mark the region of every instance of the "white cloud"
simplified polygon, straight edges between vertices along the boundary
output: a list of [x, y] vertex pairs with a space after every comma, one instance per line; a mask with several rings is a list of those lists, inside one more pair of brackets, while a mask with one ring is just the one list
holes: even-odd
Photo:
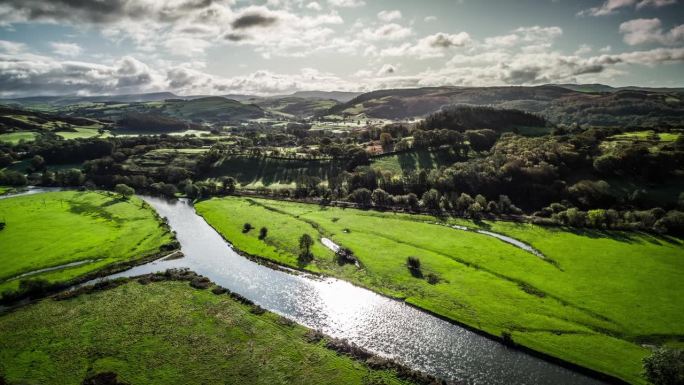
[[578, 16], [602, 16], [614, 14], [623, 8], [628, 8], [636, 6], [636, 9], [641, 9], [647, 7], [651, 7], [658, 8], [671, 5], [676, 4], [678, 0], [606, 0], [601, 6], [589, 8], [578, 12]]
[[310, 9], [316, 11], [321, 11], [322, 9], [322, 8], [318, 2], [312, 1], [314, 2], [309, 2], [306, 6], [307, 9]]
[[376, 72], [376, 76], [383, 76], [394, 75], [397, 71], [397, 67], [391, 64], [385, 64]]
[[587, 54], [592, 52], [592, 50], [593, 50], [591, 46], [586, 44], [581, 44], [574, 54], [578, 56]]
[[394, 20], [397, 20], [402, 18], [402, 13], [398, 10], [381, 10], [377, 15], [378, 19], [379, 19], [385, 22], [390, 22]]
[[0, 49], [3, 53], [12, 54], [16, 54], [25, 50], [27, 46], [23, 43], [15, 42], [4, 40], [0, 40]]
[[79, 45], [75, 43], [55, 42], [51, 42], [50, 45], [54, 53], [58, 55], [65, 56], [71, 56], [69, 57], [77, 56], [81, 54], [83, 50]]
[[417, 41], [415, 44], [405, 43], [401, 45], [387, 48], [380, 51], [379, 56], [389, 56], [398, 57], [413, 56], [421, 59], [425, 59], [443, 57], [447, 49], [455, 47], [463, 47], [469, 45], [472, 41], [468, 33], [462, 32], [456, 34], [440, 33], [427, 36]]
[[624, 42], [630, 45], [635, 45], [652, 43], [656, 43], [666, 45], [675, 45], [684, 42], [684, 24], [676, 26], [669, 31], [664, 32], [661, 27], [661, 21], [656, 17], [651, 19], [636, 19], [625, 22], [620, 25], [619, 30], [623, 37]]
[[428, 16], [427, 16], [422, 20], [427, 23], [436, 21], [437, 19], [437, 17], [432, 15]]
[[336, 7], [349, 8], [354, 8], [363, 6], [366, 4], [365, 1], [361, 0], [328, 0], [328, 3], [332, 6]]
[[365, 28], [361, 33], [361, 35], [364, 39], [373, 41], [380, 40], [397, 40], [405, 38], [411, 35], [412, 31], [410, 28], [401, 26], [401, 25], [395, 23], [391, 23], [382, 25], [376, 28]]

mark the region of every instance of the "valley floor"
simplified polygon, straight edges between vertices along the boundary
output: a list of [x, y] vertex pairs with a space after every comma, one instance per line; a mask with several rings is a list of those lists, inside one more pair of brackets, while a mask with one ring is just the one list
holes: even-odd
[[[678, 344], [684, 335], [684, 315], [682, 308], [684, 249], [682, 240], [636, 233], [550, 228], [507, 222], [473, 222], [464, 220], [326, 207], [298, 203], [237, 197], [200, 201], [195, 209], [238, 250], [285, 265], [336, 276], [387, 295], [404, 299], [413, 305], [495, 336], [510, 335], [514, 342], [561, 359], [635, 383], [646, 383], [641, 375], [642, 359], [650, 353], [649, 345]], [[334, 253], [319, 241], [326, 237], [341, 246], [351, 249], [360, 262], [360, 267], [338, 263]], [[496, 232], [527, 243], [542, 253], [542, 257], [487, 235], [456, 229], [453, 225]], [[316, 240], [311, 250], [314, 258], [310, 263], [299, 258], [299, 237], [306, 233]], [[408, 256], [418, 257], [422, 266], [419, 271], [407, 269]], [[267, 237], [259, 239], [260, 227], [267, 227]], [[244, 223], [250, 223], [254, 229], [243, 233]]]
[[0, 316], [0, 383], [80, 385], [85, 378], [102, 373], [116, 373], [118, 382], [130, 384], [268, 384], [397, 384], [410, 384], [399, 379], [393, 370], [373, 370], [363, 363], [326, 348], [325, 341], [310, 340], [306, 329], [271, 313], [258, 314], [251, 305], [242, 304], [228, 295], [217, 295], [208, 290], [193, 289], [185, 282], [155, 282], [144, 285], [132, 281], [116, 288], [59, 301], [48, 299]]

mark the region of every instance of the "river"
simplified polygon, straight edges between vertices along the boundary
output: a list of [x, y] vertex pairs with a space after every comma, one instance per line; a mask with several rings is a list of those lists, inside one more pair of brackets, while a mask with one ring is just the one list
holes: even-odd
[[196, 213], [192, 205], [186, 200], [170, 201], [153, 197], [141, 197], [167, 219], [171, 228], [175, 231], [185, 257], [178, 259], [154, 261], [109, 277], [131, 276], [160, 271], [170, 268], [188, 268], [272, 311], [308, 327], [318, 329], [331, 336], [346, 339], [375, 353], [392, 359], [435, 376], [467, 384], [545, 385], [550, 384], [603, 384], [600, 381], [517, 350], [405, 304], [334, 278], [322, 278], [300, 273], [294, 274], [260, 265], [237, 254], [225, 240]]

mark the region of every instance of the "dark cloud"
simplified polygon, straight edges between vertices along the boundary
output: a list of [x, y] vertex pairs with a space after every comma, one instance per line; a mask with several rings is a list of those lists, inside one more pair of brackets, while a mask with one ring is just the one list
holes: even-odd
[[268, 16], [263, 14], [257, 13], [248, 13], [239, 17], [232, 22], [231, 25], [233, 29], [243, 29], [255, 27], [266, 27], [271, 25], [277, 22], [277, 18], [273, 16]]
[[229, 33], [224, 36], [224, 38], [227, 40], [231, 41], [236, 42], [248, 39], [248, 36], [246, 35], [239, 34], [233, 33]]
[[215, 0], [187, 0], [175, 6], [159, 6], [151, 2], [140, 0], [2, 0], [0, 3], [5, 6], [8, 11], [0, 16], [12, 20], [47, 21], [64, 21], [76, 23], [109, 24], [126, 19], [141, 20], [148, 18], [161, 21], [172, 21], [184, 17], [188, 11], [203, 9], [211, 6]]

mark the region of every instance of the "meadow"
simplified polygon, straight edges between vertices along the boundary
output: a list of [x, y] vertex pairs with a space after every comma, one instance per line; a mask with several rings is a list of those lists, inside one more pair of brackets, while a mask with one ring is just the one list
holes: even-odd
[[133, 281], [113, 289], [82, 295], [66, 300], [57, 301], [49, 299], [22, 308], [0, 317], [0, 383], [80, 385], [84, 378], [99, 373], [112, 372], [118, 375], [118, 381], [131, 384], [362, 384], [408, 384], [391, 371], [372, 370], [363, 363], [328, 349], [323, 342], [307, 342], [307, 330], [272, 313], [257, 314], [251, 305], [244, 305], [227, 295], [216, 295], [209, 291], [190, 288], [186, 282], [165, 281], [143, 285]]
[[[173, 240], [172, 234], [163, 226], [153, 210], [140, 199], [133, 197], [123, 200], [111, 193], [64, 191], [22, 196], [0, 200], [0, 218], [7, 224], [0, 232], [0, 292], [17, 289], [23, 273], [25, 279], [44, 279], [50, 282], [65, 282], [99, 270], [115, 263], [128, 262], [158, 253]], [[67, 264], [74, 265], [34, 274], [38, 270], [58, 267]]]
[[0, 134], [0, 142], [8, 143], [13, 145], [17, 144], [21, 141], [27, 142], [31, 142], [35, 140], [38, 135], [37, 133], [28, 131], [18, 131], [20, 132], [15, 132]]
[[[680, 239], [627, 232], [549, 228], [509, 222], [483, 222], [337, 208], [270, 200], [230, 197], [199, 202], [196, 210], [239, 250], [287, 265], [336, 276], [387, 295], [399, 298], [436, 314], [496, 336], [510, 335], [515, 343], [634, 383], [646, 383], [641, 376], [641, 360], [651, 352], [645, 345], [678, 344], [684, 334], [683, 299], [684, 246]], [[486, 235], [450, 228], [447, 224], [494, 231], [523, 241], [543, 253], [543, 258]], [[340, 264], [333, 253], [319, 242], [324, 237], [352, 250], [361, 265]], [[314, 260], [308, 263], [298, 258], [298, 239], [305, 232], [317, 240], [312, 249]], [[422, 264], [419, 271], [407, 269], [408, 256], [417, 256]], [[268, 227], [268, 236], [260, 240], [258, 228]], [[244, 234], [243, 223], [249, 223], [255, 228]]]

